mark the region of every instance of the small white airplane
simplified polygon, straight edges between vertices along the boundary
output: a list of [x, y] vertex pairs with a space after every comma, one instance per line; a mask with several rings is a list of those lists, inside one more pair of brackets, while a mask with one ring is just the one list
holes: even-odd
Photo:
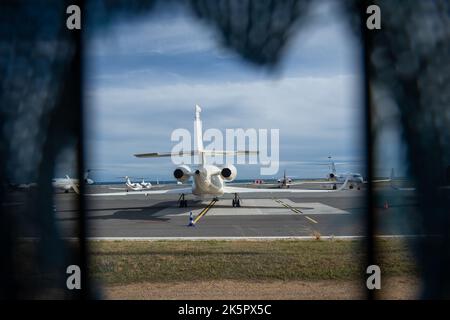
[[140, 186], [141, 185], [143, 189], [150, 189], [152, 188], [152, 184], [150, 182], [146, 182], [145, 183], [144, 178], [142, 178], [142, 182], [140, 182]]
[[149, 182], [145, 182], [144, 178], [143, 177], [142, 182], [137, 182], [133, 183], [128, 176], [125, 177], [126, 181], [126, 185], [129, 189], [137, 191], [137, 190], [150, 189], [152, 188], [152, 184]]
[[226, 183], [234, 180], [237, 175], [237, 170], [235, 166], [231, 164], [221, 165], [223, 166], [206, 164], [206, 156], [229, 155], [241, 155], [258, 154], [258, 151], [240, 150], [236, 151], [232, 150], [205, 150], [203, 147], [202, 123], [200, 117], [201, 109], [197, 104], [195, 107], [195, 122], [194, 120], [195, 132], [196, 150], [184, 151], [177, 153], [165, 152], [167, 153], [150, 153], [134, 154], [139, 158], [149, 158], [179, 156], [187, 155], [198, 156], [199, 166], [192, 168], [186, 165], [181, 165], [174, 170], [173, 174], [175, 179], [179, 182], [186, 182], [192, 178], [192, 184], [190, 187], [165, 190], [155, 190], [149, 191], [143, 190], [137, 191], [90, 194], [90, 196], [114, 196], [143, 194], [147, 196], [159, 194], [179, 194], [179, 207], [187, 207], [186, 195], [191, 194], [197, 197], [202, 198], [210, 197], [217, 200], [219, 196], [226, 194], [233, 194], [232, 207], [240, 207], [241, 205], [239, 194], [244, 193], [321, 193], [338, 192], [344, 189], [347, 185], [347, 181], [338, 189], [334, 190], [292, 189], [273, 189], [251, 188], [227, 186]]
[[[79, 193], [79, 181], [80, 180], [71, 178], [67, 175], [66, 174], [65, 178], [56, 178], [52, 179], [52, 184], [55, 189], [61, 189], [66, 193], [67, 193], [71, 190], [72, 190], [77, 193]], [[93, 184], [94, 182], [93, 180], [89, 178], [89, 174], [90, 170], [87, 170], [84, 175], [84, 183], [89, 184]]]
[[134, 182], [136, 183], [131, 182], [130, 178], [127, 175], [125, 178], [126, 182], [125, 183], [127, 188], [133, 190], [137, 191], [140, 190], [144, 189], [144, 186], [139, 183]]
[[339, 174], [337, 173], [334, 161], [331, 160], [331, 157], [327, 157], [330, 159], [330, 171], [327, 175], [326, 177], [328, 181], [331, 181], [333, 190], [337, 188], [337, 184], [340, 184], [347, 180], [349, 184], [349, 189], [352, 189], [356, 187], [359, 191], [361, 187], [361, 185], [365, 183], [363, 178], [361, 174], [357, 173], [347, 173]]
[[290, 185], [292, 185], [292, 178], [286, 176], [286, 170], [284, 170], [283, 178], [278, 179], [277, 181], [279, 185], [280, 188], [285, 188], [283, 187], [289, 188]]
[[[152, 184], [149, 182], [145, 182], [145, 179], [143, 178], [142, 182], [135, 182], [133, 183], [130, 178], [131, 177], [125, 176], [125, 188], [128, 192], [128, 190], [138, 191], [147, 189], [147, 190], [152, 188]], [[115, 190], [123, 190], [123, 188], [116, 188], [113, 187], [108, 189]]]
[[[348, 189], [355, 189], [360, 190], [362, 185], [368, 183], [368, 181], [365, 181], [363, 177], [360, 173], [343, 173], [341, 174], [337, 173], [334, 161], [331, 160], [331, 155], [327, 158], [330, 159], [330, 171], [327, 175], [326, 178], [329, 184], [331, 184], [333, 189], [337, 189], [337, 184], [342, 184], [346, 181], [348, 181]], [[390, 179], [381, 179], [377, 180], [372, 180], [372, 183], [389, 182], [392, 180]]]
[[276, 183], [267, 183], [260, 179], [255, 180], [252, 184], [255, 185], [260, 185], [268, 187], [287, 188], [288, 188], [292, 185], [303, 184], [301, 183], [297, 183], [293, 182], [292, 178], [287, 176], [286, 175], [286, 170], [284, 170], [284, 172], [283, 177], [280, 178], [276, 180]]

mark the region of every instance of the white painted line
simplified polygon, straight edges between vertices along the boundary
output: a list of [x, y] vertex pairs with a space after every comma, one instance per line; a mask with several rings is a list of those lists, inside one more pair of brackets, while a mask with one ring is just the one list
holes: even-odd
[[[234, 208], [228, 202], [220, 201], [215, 204], [213, 208], [208, 212], [208, 216], [231, 216], [254, 215], [295, 215], [299, 213], [294, 210], [300, 211], [300, 213], [309, 215], [334, 214], [350, 214], [349, 212], [344, 210], [323, 204], [319, 202], [310, 202], [300, 203], [294, 202], [288, 199], [276, 199], [280, 201], [278, 202], [271, 199], [244, 199], [242, 202], [242, 207]], [[188, 216], [190, 211], [197, 215], [204, 208], [198, 208], [191, 210], [185, 208], [169, 207], [161, 210], [154, 214], [155, 217], [170, 216]], [[203, 203], [205, 207], [210, 203], [206, 201]]]
[[[213, 237], [118, 237], [91, 237], [87, 240], [100, 241], [115, 241], [119, 240], [128, 241], [159, 241], [163, 240], [174, 241], [181, 240], [185, 241], [189, 240], [191, 241], [214, 240], [252, 240], [256, 241], [273, 240], [316, 240], [316, 236], [310, 235], [312, 236], [263, 236], [247, 237], [243, 236]], [[367, 238], [364, 236], [320, 236], [320, 239], [325, 240], [354, 240]], [[374, 237], [378, 239], [401, 238], [407, 238], [426, 237], [423, 235], [380, 235]]]
[[307, 216], [305, 216], [305, 218], [316, 224], [319, 223], [317, 221]]
[[[260, 241], [283, 240], [316, 240], [316, 236], [310, 235], [312, 236], [262, 236], [248, 237], [242, 236], [208, 237], [88, 237], [87, 240], [92, 241], [181, 241], [191, 241], [214, 240], [231, 240], [229, 241], [238, 240]], [[364, 236], [320, 236], [320, 240], [357, 240], [367, 238]], [[427, 237], [426, 235], [378, 235], [374, 238], [381, 239], [397, 238], [401, 239], [406, 238], [412, 238]], [[30, 237], [19, 238], [25, 241], [38, 241], [40, 238]], [[66, 237], [62, 240], [78, 241], [78, 238], [72, 237]], [[430, 237], [436, 237], [436, 235], [427, 235]]]

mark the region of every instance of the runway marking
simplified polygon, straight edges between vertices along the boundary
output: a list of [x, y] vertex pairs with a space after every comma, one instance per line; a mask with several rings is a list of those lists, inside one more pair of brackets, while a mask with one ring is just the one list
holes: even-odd
[[307, 216], [304, 217], [312, 222], [317, 224], [318, 222], [315, 220]]
[[195, 219], [193, 222], [195, 224], [208, 212], [217, 201], [213, 199], [209, 204], [208, 206], [203, 209]]
[[[225, 203], [228, 199], [218, 201], [207, 213], [208, 216], [264, 216], [271, 215], [275, 216], [290, 215], [307, 215], [320, 222], [318, 218], [321, 215], [349, 214], [349, 212], [317, 202], [294, 202], [288, 199], [281, 198], [281, 202], [285, 203], [288, 207], [283, 206], [278, 199], [274, 199], [270, 198], [245, 199], [240, 208], [232, 208]], [[184, 208], [172, 207], [154, 207], [158, 211], [153, 215], [159, 217], [165, 216], [172, 217], [189, 216], [191, 210], [195, 218], [211, 201], [210, 199], [197, 204], [190, 210]]]
[[275, 201], [282, 204], [285, 207], [296, 213], [303, 215], [304, 217], [313, 223], [318, 224], [318, 222], [317, 221], [313, 219], [308, 216], [305, 216], [302, 211], [296, 208], [294, 208], [288, 204], [287, 204], [282, 201], [278, 199], [275, 200]]

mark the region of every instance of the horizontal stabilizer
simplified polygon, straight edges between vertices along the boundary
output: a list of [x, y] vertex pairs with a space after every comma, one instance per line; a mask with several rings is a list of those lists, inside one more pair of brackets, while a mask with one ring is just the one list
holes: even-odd
[[142, 158], [153, 158], [160, 157], [185, 156], [189, 155], [191, 156], [196, 155], [199, 153], [196, 151], [184, 151], [182, 152], [166, 152], [160, 153], [156, 152], [154, 153], [150, 153], [134, 154], [135, 157]]
[[255, 155], [259, 154], [259, 151], [239, 150], [241, 151], [225, 150], [206, 150], [200, 151], [193, 150], [189, 151], [173, 152], [169, 152], [157, 153], [159, 152], [152, 153], [148, 153], [134, 154], [135, 157], [142, 158], [148, 158], [180, 156], [192, 156], [202, 154], [206, 156], [227, 155]]
[[255, 155], [259, 154], [259, 151], [243, 150], [236, 151], [232, 150], [204, 150], [203, 152], [206, 156], [225, 155]]

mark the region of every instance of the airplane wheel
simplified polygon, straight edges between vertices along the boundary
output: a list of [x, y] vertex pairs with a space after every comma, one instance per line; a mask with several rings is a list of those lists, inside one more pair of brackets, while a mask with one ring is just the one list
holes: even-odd
[[351, 185], [350, 184], [349, 189], [353, 189], [353, 185]]
[[187, 207], [187, 200], [184, 200], [184, 207]]
[[336, 191], [337, 187], [334, 183], [333, 188], [334, 191], [335, 189]]
[[241, 207], [240, 202], [240, 201], [238, 198], [236, 205], [236, 207]]
[[234, 198], [232, 201], [232, 207], [235, 207], [236, 204]]
[[65, 190], [64, 193], [69, 193], [69, 191], [67, 190]]

